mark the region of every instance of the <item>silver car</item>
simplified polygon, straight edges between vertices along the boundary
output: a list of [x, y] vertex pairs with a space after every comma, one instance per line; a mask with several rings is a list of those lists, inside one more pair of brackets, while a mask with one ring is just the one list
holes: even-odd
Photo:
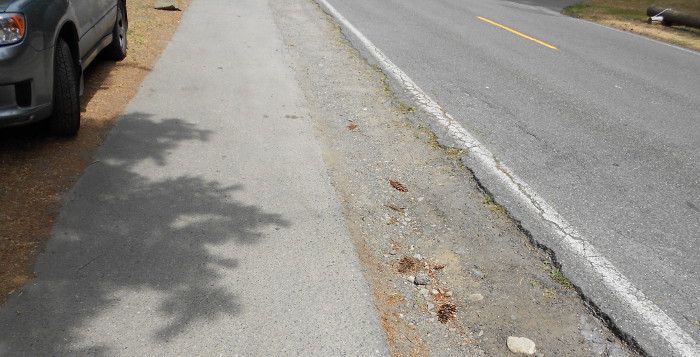
[[50, 130], [57, 135], [76, 135], [80, 125], [80, 95], [83, 89], [83, 70], [101, 53], [115, 60], [125, 59], [127, 51], [127, 17], [126, 0], [0, 0], [0, 127], [19, 126], [47, 119]]

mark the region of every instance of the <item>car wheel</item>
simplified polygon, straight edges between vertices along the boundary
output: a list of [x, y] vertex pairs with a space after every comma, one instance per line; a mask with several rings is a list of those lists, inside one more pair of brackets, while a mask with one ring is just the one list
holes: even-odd
[[112, 34], [112, 42], [105, 50], [105, 54], [110, 58], [117, 61], [124, 59], [127, 54], [127, 38], [128, 22], [126, 10], [123, 0], [117, 0], [117, 17]]
[[55, 47], [54, 66], [53, 103], [53, 113], [49, 121], [49, 128], [52, 134], [63, 136], [71, 136], [77, 134], [80, 124], [80, 109], [79, 94], [78, 71], [69, 47], [65, 40], [59, 39]]

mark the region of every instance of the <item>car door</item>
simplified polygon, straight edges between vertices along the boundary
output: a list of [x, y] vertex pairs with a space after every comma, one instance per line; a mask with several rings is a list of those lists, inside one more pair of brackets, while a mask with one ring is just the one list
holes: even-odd
[[80, 58], [83, 59], [91, 54], [100, 40], [110, 33], [116, 18], [116, 0], [69, 0], [72, 10], [75, 15], [79, 34], [80, 44]]
[[117, 0], [92, 0], [91, 3], [93, 7], [95, 23], [94, 28], [99, 39], [101, 39], [112, 33], [116, 19], [116, 10]]

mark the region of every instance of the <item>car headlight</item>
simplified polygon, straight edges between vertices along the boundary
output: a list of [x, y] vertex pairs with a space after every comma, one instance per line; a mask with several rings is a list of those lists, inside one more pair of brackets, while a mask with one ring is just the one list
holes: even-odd
[[23, 39], [26, 31], [26, 24], [24, 15], [16, 13], [0, 13], [0, 46], [12, 44], [19, 42]]

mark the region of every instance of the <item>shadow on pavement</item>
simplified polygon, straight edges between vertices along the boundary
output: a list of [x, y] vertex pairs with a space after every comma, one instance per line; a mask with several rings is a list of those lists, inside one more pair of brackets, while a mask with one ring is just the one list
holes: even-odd
[[100, 155], [68, 197], [49, 244], [36, 266], [38, 279], [12, 298], [0, 311], [0, 355], [110, 355], [116, 353], [112, 348], [130, 345], [167, 344], [193, 324], [237, 315], [241, 307], [231, 287], [222, 283], [222, 279], [239, 265], [235, 257], [236, 246], [255, 244], [263, 237], [262, 228], [289, 225], [280, 215], [262, 212], [258, 207], [238, 202], [234, 197], [243, 187], [239, 185], [226, 185], [194, 175], [170, 176], [161, 168], [178, 163], [168, 160], [171, 151], [186, 142], [206, 143], [211, 134], [177, 119], [153, 121], [148, 114], [138, 113], [123, 117]]

